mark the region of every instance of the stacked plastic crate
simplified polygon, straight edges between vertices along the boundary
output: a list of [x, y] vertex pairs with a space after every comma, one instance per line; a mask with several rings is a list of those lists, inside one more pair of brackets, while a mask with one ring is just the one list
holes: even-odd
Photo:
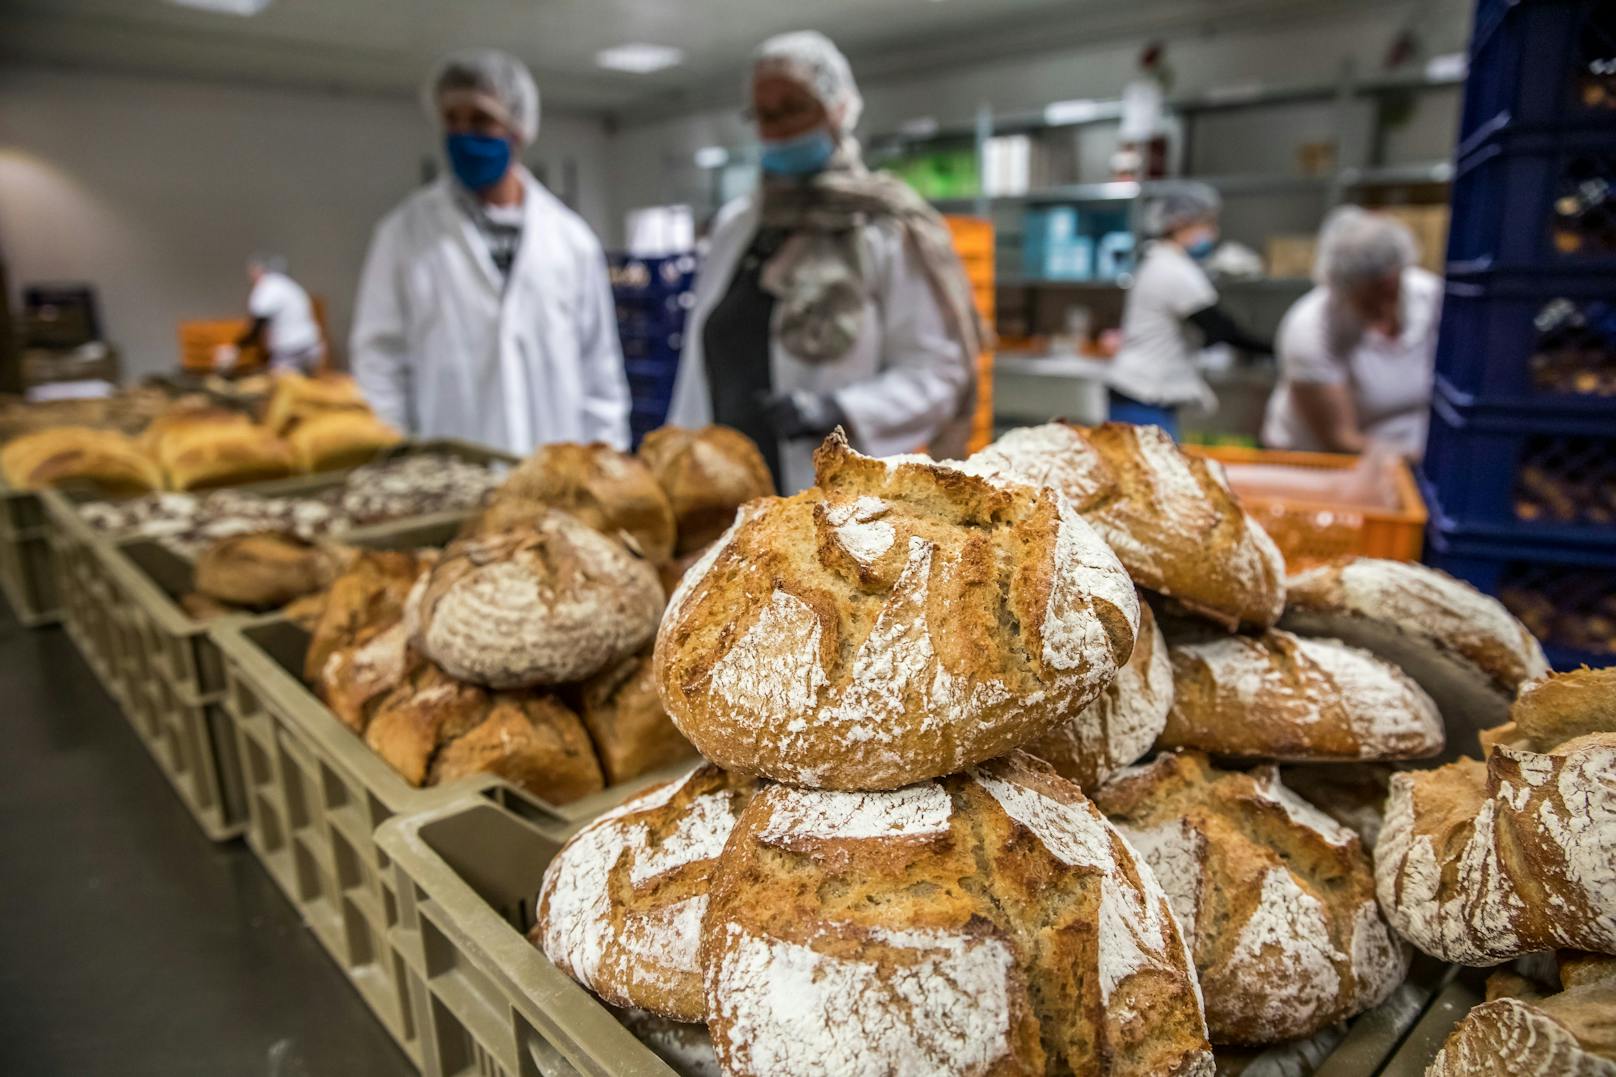
[[1435, 398], [1423, 474], [1431, 515], [1427, 560], [1497, 595], [1541, 637], [1556, 667], [1616, 663], [1616, 6], [1602, 0], [1481, 0], [1477, 12], [1453, 195], [1447, 289], [1438, 354]]
[[636, 448], [646, 433], [664, 423], [670, 404], [688, 313], [692, 302], [696, 263], [694, 256], [688, 254], [653, 258], [622, 255], [611, 255], [610, 268], [619, 332], [632, 401], [630, 420], [633, 444]]

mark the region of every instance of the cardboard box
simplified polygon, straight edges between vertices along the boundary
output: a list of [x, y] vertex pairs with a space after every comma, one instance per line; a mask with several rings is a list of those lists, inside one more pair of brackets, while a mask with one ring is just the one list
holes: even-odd
[[1311, 276], [1316, 256], [1317, 240], [1314, 234], [1278, 235], [1269, 237], [1267, 244], [1267, 274], [1273, 278], [1306, 278]]
[[1439, 275], [1445, 273], [1446, 247], [1451, 211], [1447, 205], [1406, 206], [1380, 207], [1375, 210], [1400, 221], [1412, 231], [1421, 250], [1419, 265]]

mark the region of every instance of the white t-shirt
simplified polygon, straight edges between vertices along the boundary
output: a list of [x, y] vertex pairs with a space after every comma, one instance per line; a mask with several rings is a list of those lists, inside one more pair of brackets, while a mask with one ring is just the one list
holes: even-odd
[[1373, 329], [1365, 330], [1354, 345], [1344, 353], [1331, 339], [1329, 290], [1318, 286], [1295, 303], [1282, 321], [1275, 341], [1281, 381], [1269, 400], [1263, 432], [1264, 443], [1274, 448], [1307, 451], [1325, 449], [1296, 407], [1290, 392], [1291, 384], [1347, 384], [1354, 401], [1361, 430], [1370, 439], [1416, 457], [1423, 452], [1428, 422], [1443, 286], [1441, 278], [1419, 267], [1408, 267], [1401, 280], [1401, 335], [1392, 339]]
[[321, 341], [320, 333], [307, 292], [292, 279], [281, 273], [265, 272], [253, 286], [248, 301], [248, 310], [253, 317], [266, 319], [266, 346], [272, 362], [277, 358], [299, 356], [316, 347]]
[[1108, 383], [1118, 392], [1147, 404], [1177, 405], [1199, 400], [1210, 405], [1213, 396], [1195, 367], [1199, 332], [1187, 320], [1188, 316], [1216, 304], [1219, 296], [1203, 269], [1175, 243], [1159, 241], [1147, 246], [1134, 282], [1126, 297], [1121, 324], [1122, 343], [1109, 368]]

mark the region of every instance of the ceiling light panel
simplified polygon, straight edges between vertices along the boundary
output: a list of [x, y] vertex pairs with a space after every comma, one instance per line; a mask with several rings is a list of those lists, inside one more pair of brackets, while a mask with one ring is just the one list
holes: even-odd
[[684, 61], [684, 53], [681, 49], [671, 46], [643, 43], [630, 43], [602, 50], [596, 53], [596, 63], [600, 68], [637, 74], [649, 74], [677, 66]]

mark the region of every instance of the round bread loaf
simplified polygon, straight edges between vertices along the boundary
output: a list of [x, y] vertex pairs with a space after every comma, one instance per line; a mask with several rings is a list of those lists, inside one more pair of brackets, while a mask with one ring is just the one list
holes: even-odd
[[543, 446], [521, 464], [495, 493], [494, 505], [505, 499], [544, 504], [564, 510], [586, 524], [607, 535], [628, 534], [645, 557], [659, 564], [673, 555], [675, 535], [674, 517], [666, 495], [643, 462], [603, 444], [554, 443]]
[[1163, 730], [1173, 698], [1173, 679], [1167, 644], [1148, 605], [1141, 603], [1139, 633], [1132, 655], [1103, 694], [1078, 715], [1027, 746], [1025, 750], [1051, 764], [1062, 775], [1088, 791], [1097, 789], [1113, 771], [1135, 762], [1148, 753]]
[[1488, 1001], [1472, 1010], [1453, 1030], [1427, 1070], [1426, 1077], [1616, 1077], [1616, 1039], [1611, 1015], [1616, 1014], [1616, 984], [1607, 961], [1601, 975], [1584, 983], [1566, 983], [1562, 992], [1547, 994], [1513, 985], [1509, 991], [1497, 990], [1498, 973], [1488, 979]]
[[332, 582], [324, 611], [312, 633], [305, 659], [304, 680], [311, 684], [321, 683], [326, 673], [326, 664], [335, 650], [362, 642], [378, 632], [398, 622], [402, 615], [406, 599], [419, 578], [436, 558], [436, 551], [361, 551], [343, 573]]
[[1477, 732], [1505, 721], [1510, 702], [1522, 684], [1549, 672], [1540, 644], [1500, 602], [1437, 570], [1416, 564], [1359, 557], [1319, 565], [1290, 576], [1287, 586], [1287, 604], [1282, 627], [1301, 634], [1333, 638], [1367, 650], [1405, 670], [1434, 699], [1445, 719], [1448, 756], [1478, 753]]
[[553, 963], [611, 1004], [640, 1008], [677, 1021], [702, 1021], [706, 1014], [698, 955], [700, 927], [707, 908], [710, 878], [736, 820], [756, 787], [751, 781], [703, 764], [679, 779], [651, 788], [588, 824], [566, 843], [546, 869], [538, 901], [533, 937]]
[[312, 543], [282, 532], [259, 532], [225, 538], [215, 543], [199, 554], [194, 567], [194, 587], [204, 595], [240, 608], [260, 610], [275, 608], [329, 585], [341, 571], [348, 555], [341, 548]]
[[579, 687], [582, 717], [589, 731], [610, 785], [615, 785], [696, 755], [694, 747], [680, 734], [667, 715], [658, 695], [651, 656], [647, 653], [633, 656], [606, 668]]
[[355, 641], [332, 650], [322, 666], [317, 691], [340, 721], [359, 734], [366, 731], [378, 705], [416, 670], [422, 661], [410, 642], [404, 620], [395, 618], [390, 626], [369, 631]]
[[803, 785], [850, 789], [893, 788], [1003, 754], [1074, 716], [1108, 686], [1131, 652], [1139, 615], [1137, 595], [1110, 551], [1057, 493], [991, 483], [925, 460], [875, 460], [852, 451], [838, 432], [816, 454], [819, 485], [790, 498], [752, 501], [702, 562], [687, 573], [662, 622], [656, 649], [658, 683], [669, 714], [703, 755], [721, 765]]
[[766, 786], [744, 811], [714, 876], [701, 942], [709, 1028], [725, 1073], [731, 1077], [912, 1073], [965, 1074], [1212, 1075], [1213, 1065], [1190, 955], [1155, 877], [1076, 787], [1033, 758], [1017, 752], [968, 772], [879, 794]]
[[1332, 819], [1358, 834], [1366, 851], [1373, 853], [1383, 821], [1382, 812], [1387, 799], [1390, 777], [1395, 772], [1393, 764], [1377, 763], [1307, 763], [1281, 768], [1281, 779], [1300, 796]]
[[1110, 423], [1088, 429], [1058, 422], [1011, 431], [968, 460], [966, 470], [1052, 488], [1064, 494], [1110, 545], [1138, 585], [1170, 597], [1189, 610], [1232, 629], [1241, 623], [1265, 628], [1278, 621], [1285, 604], [1284, 558], [1264, 529], [1241, 508], [1218, 463], [1184, 453], [1160, 427]]
[[1243, 773], [1216, 771], [1200, 753], [1164, 753], [1149, 764], [1122, 771], [1096, 794], [1097, 805], [1147, 860], [1167, 894], [1195, 956], [1213, 1043], [1255, 1046], [1305, 1037], [1381, 1003], [1406, 976], [1409, 949], [1391, 933], [1376, 904], [1374, 872], [1357, 836], [1286, 789], [1272, 766]]
[[667, 426], [649, 432], [637, 450], [668, 497], [677, 525], [677, 553], [684, 557], [710, 544], [730, 526], [739, 507], [754, 498], [772, 496], [776, 491], [768, 467], [756, 445], [743, 433], [728, 427], [714, 425], [697, 430]]
[[1444, 744], [1442, 720], [1431, 698], [1398, 668], [1364, 651], [1331, 640], [1307, 639], [1273, 628], [1259, 635], [1226, 637], [1169, 647], [1174, 676], [1174, 700], [1159, 746], [1166, 748], [1193, 748], [1228, 757], [1304, 762], [1417, 759], [1439, 754]]
[[580, 680], [631, 654], [652, 640], [664, 598], [654, 570], [622, 545], [558, 510], [550, 510], [527, 529], [456, 540], [431, 572], [420, 600], [415, 642], [421, 652], [457, 677], [500, 688], [566, 683]]

